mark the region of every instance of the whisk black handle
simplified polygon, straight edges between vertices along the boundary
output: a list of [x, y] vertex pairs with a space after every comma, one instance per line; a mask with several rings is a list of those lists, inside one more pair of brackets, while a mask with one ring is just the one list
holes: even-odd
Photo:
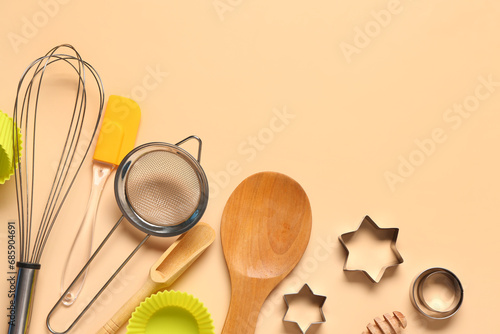
[[32, 314], [32, 309], [34, 297], [34, 293], [38, 272], [40, 268], [40, 264], [21, 262], [17, 262], [18, 271], [14, 301], [14, 313], [9, 322], [9, 329], [8, 334], [27, 334], [29, 330], [30, 319]]

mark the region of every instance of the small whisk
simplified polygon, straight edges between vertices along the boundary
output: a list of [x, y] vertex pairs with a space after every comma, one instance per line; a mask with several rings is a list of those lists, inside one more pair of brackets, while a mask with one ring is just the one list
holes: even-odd
[[[9, 322], [9, 334], [28, 334], [37, 274], [41, 266], [40, 261], [50, 233], [87, 154], [98, 127], [104, 104], [104, 93], [101, 80], [95, 69], [83, 59], [73, 46], [65, 44], [53, 48], [48, 53], [32, 62], [23, 73], [18, 86], [13, 115], [16, 125], [22, 130], [24, 153], [18, 159], [18, 168], [15, 174], [19, 232], [19, 257], [17, 282], [15, 296], [15, 311]], [[53, 139], [38, 137], [41, 131], [40, 125], [44, 116], [39, 115], [42, 103], [42, 94], [45, 102], [45, 90], [54, 89], [54, 78], [63, 80], [57, 82], [58, 87], [64, 87], [64, 94], [74, 86], [74, 100], [71, 112], [68, 116], [69, 124], [67, 129], [56, 128], [52, 131], [59, 133], [64, 130], [66, 136], [52, 183], [47, 189], [44, 185], [48, 175], [38, 175], [35, 169], [50, 165], [50, 161], [41, 159], [45, 154], [47, 149], [54, 146]], [[92, 116], [87, 115], [87, 99], [91, 95], [87, 88], [87, 76], [95, 83], [99, 101], [94, 108], [98, 111]], [[80, 139], [89, 121], [94, 129], [87, 144], [81, 144]], [[53, 72], [47, 70], [57, 64], [63, 65], [65, 72], [56, 72], [56, 76], [52, 77]], [[14, 135], [14, 148], [19, 147], [18, 138]], [[37, 153], [40, 147], [44, 149], [44, 154]], [[50, 96], [54, 101], [58, 102], [58, 97]], [[55, 115], [51, 117], [59, 118], [64, 115]], [[42, 209], [38, 212], [39, 202]], [[59, 92], [59, 98], [63, 92]]]

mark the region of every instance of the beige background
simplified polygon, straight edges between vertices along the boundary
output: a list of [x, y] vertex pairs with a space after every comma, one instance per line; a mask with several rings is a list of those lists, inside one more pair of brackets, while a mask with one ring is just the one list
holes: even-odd
[[[496, 266], [499, 252], [497, 214], [499, 198], [500, 95], [499, 40], [500, 4], [493, 0], [476, 1], [382, 0], [358, 2], [233, 0], [179, 1], [117, 1], [44, 0], [0, 3], [0, 108], [11, 115], [17, 82], [26, 65], [59, 43], [71, 43], [100, 72], [107, 94], [130, 95], [139, 102], [143, 114], [137, 144], [153, 141], [175, 142], [194, 133], [204, 140], [202, 163], [210, 180], [212, 196], [203, 220], [217, 229], [217, 241], [172, 288], [191, 293], [205, 303], [213, 317], [217, 333], [221, 331], [229, 302], [230, 284], [219, 239], [220, 218], [226, 200], [236, 185], [249, 175], [262, 170], [280, 171], [298, 180], [309, 195], [313, 211], [313, 230], [307, 252], [294, 272], [271, 295], [261, 313], [257, 333], [297, 333], [281, 323], [285, 308], [281, 295], [296, 292], [306, 281], [316, 293], [328, 296], [324, 309], [327, 320], [315, 333], [360, 333], [373, 317], [395, 309], [404, 312], [409, 320], [408, 333], [461, 333], [497, 331], [500, 270]], [[68, 251], [84, 211], [90, 186], [91, 168], [88, 160], [49, 240], [43, 256], [31, 333], [45, 333], [45, 317], [57, 298], [64, 254]], [[343, 273], [342, 269], [345, 253], [337, 239], [340, 234], [356, 229], [366, 213], [382, 227], [400, 227], [398, 246], [405, 262], [374, 285], [363, 275]], [[466, 295], [462, 309], [451, 321], [433, 322], [420, 317], [409, 303], [408, 288], [415, 274], [433, 265], [452, 269], [462, 280]], [[173, 239], [148, 242], [73, 333], [91, 333], [98, 329], [145, 279], [149, 268]], [[6, 272], [6, 222], [16, 218], [14, 183], [10, 181], [0, 187], [0, 272]], [[117, 264], [142, 235], [129, 227], [120, 229], [99, 265], [106, 268]], [[110, 180], [104, 192], [98, 216], [97, 238], [102, 238], [119, 216]], [[93, 269], [85, 299], [107, 273], [102, 267]], [[0, 308], [6, 312], [7, 280], [0, 279]], [[460, 103], [471, 111], [461, 115], [452, 109]], [[276, 113], [289, 115], [285, 122], [275, 121]], [[401, 167], [402, 159], [413, 162], [412, 167]], [[160, 72], [155, 81], [147, 77], [154, 71]], [[417, 143], [426, 143], [427, 155]], [[497, 84], [483, 85], [488, 78]]]

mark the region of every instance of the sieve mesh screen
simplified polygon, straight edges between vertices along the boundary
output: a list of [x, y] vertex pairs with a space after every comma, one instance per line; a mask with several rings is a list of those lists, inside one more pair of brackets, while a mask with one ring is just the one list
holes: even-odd
[[200, 180], [196, 171], [184, 158], [171, 151], [158, 150], [146, 153], [137, 160], [130, 168], [125, 187], [127, 198], [134, 211], [143, 219], [151, 224], [159, 226], [175, 226], [187, 220], [195, 211], [199, 203], [201, 195], [201, 189]]

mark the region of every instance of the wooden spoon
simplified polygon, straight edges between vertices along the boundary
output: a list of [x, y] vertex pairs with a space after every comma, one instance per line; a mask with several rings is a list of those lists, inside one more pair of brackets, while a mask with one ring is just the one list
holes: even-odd
[[234, 191], [226, 204], [221, 220], [221, 237], [223, 249], [231, 280], [231, 301], [222, 334], [245, 334], [254, 333], [258, 315], [264, 301], [277, 284], [283, 280], [297, 264], [306, 249], [310, 236], [312, 221], [311, 209], [307, 195], [299, 184], [288, 176], [273, 172], [262, 172], [251, 176], [243, 181]]
[[150, 276], [139, 291], [125, 303], [122, 307], [96, 334], [109, 334], [116, 333], [122, 325], [126, 323], [137, 306], [147, 297], [154, 293], [171, 285], [213, 242], [215, 238], [215, 232], [211, 226], [205, 223], [200, 223], [178, 238], [163, 254], [150, 269]]

